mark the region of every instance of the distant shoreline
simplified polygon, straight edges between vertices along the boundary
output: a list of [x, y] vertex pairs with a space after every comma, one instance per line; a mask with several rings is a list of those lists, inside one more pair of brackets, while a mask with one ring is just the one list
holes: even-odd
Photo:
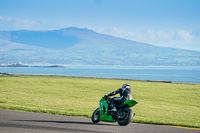
[[15, 63], [17, 64], [9, 64], [3, 65], [5, 64], [0, 64], [0, 67], [33, 67], [46, 68], [63, 68], [65, 67], [60, 65], [56, 65], [42, 66], [31, 66], [19, 63]]
[[[151, 81], [161, 81], [187, 83], [200, 83], [200, 80], [198, 75], [200, 74], [200, 67], [139, 67], [113, 66], [65, 66], [65, 68], [61, 68], [35, 67], [0, 67], [0, 72], [4, 73], [23, 74], [47, 75], [75, 76], [90, 77], [112, 78], [127, 79]], [[52, 64], [32, 64], [32, 66], [37, 65], [43, 65], [47, 66]]]
[[143, 80], [131, 79], [115, 78], [98, 77], [92, 77], [76, 76], [72, 76], [56, 75], [44, 75], [28, 74], [17, 74], [1, 73], [0, 71], [0, 77], [13, 77], [28, 76], [33, 76], [48, 77], [60, 77], [75, 78], [79, 78], [94, 79], [102, 79], [115, 80], [119, 80], [132, 81], [147, 82], [163, 83], [178, 84], [185, 84], [196, 85], [200, 85], [200, 83], [191, 83], [175, 82], [169, 81], [153, 80]]

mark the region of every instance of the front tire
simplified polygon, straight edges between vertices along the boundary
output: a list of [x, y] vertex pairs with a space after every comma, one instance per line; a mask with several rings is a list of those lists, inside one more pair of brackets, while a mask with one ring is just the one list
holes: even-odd
[[128, 108], [126, 108], [123, 110], [124, 116], [123, 114], [123, 118], [119, 118], [117, 121], [117, 122], [120, 126], [124, 126], [128, 125], [131, 121], [133, 117], [134, 113], [133, 113], [132, 109]]
[[100, 120], [100, 109], [98, 108], [93, 112], [92, 117], [91, 119], [93, 123], [98, 123]]

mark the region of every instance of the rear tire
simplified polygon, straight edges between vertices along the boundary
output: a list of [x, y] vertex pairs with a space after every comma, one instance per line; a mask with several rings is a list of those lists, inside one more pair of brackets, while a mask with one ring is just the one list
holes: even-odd
[[93, 112], [92, 117], [91, 119], [93, 123], [98, 123], [100, 120], [100, 109], [98, 108]]
[[123, 111], [125, 114], [123, 118], [119, 118], [117, 121], [117, 122], [120, 126], [124, 126], [128, 125], [131, 121], [133, 117], [134, 113], [133, 113], [132, 109], [128, 108], [125, 108]]

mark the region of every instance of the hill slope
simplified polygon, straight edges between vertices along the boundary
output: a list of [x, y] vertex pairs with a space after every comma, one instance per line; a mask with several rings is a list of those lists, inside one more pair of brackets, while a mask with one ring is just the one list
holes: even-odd
[[73, 27], [58, 30], [44, 31], [28, 31], [24, 30], [20, 31], [0, 31], [0, 63], [10, 63], [21, 62], [29, 64], [35, 62], [45, 63], [60, 64], [100, 65], [188, 65], [200, 65], [200, 52], [177, 49], [171, 48], [159, 47], [148, 44], [131, 41], [107, 35], [98, 33], [88, 29], [81, 29]]

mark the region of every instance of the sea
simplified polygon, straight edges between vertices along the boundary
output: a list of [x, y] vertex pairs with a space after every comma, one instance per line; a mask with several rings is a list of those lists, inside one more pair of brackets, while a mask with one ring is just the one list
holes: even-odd
[[66, 66], [63, 68], [33, 67], [0, 67], [0, 72], [2, 73], [17, 74], [23, 74], [44, 75], [51, 75], [72, 76], [91, 77], [112, 78], [124, 79], [143, 80], [150, 80], [163, 81], [167, 81], [183, 83], [200, 83], [200, 66], [161, 66], [163, 67], [157, 66]]

